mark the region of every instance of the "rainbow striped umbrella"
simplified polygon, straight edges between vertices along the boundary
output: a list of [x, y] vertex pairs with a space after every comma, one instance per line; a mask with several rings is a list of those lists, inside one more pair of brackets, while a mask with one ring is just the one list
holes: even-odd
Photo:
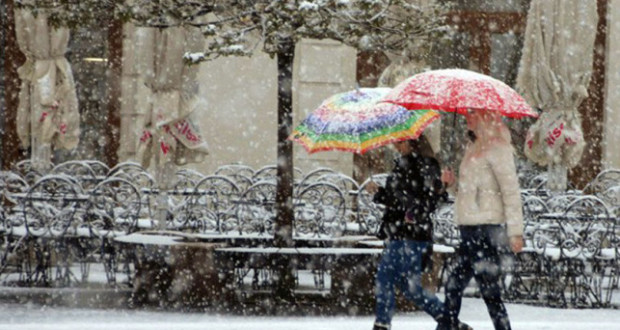
[[376, 103], [392, 90], [388, 88], [364, 88], [334, 95], [326, 100], [294, 129], [289, 139], [301, 143], [308, 153], [313, 153], [318, 151], [339, 150], [363, 154], [370, 150], [398, 141], [417, 138], [430, 123], [439, 118], [439, 114], [431, 110], [422, 110], [410, 111], [398, 105], [383, 102]]

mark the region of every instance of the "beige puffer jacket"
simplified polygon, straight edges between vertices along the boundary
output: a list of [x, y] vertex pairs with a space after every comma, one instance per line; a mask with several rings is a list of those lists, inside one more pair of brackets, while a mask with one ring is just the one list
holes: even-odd
[[506, 224], [508, 237], [519, 236], [523, 235], [523, 220], [521, 198], [512, 149], [510, 145], [498, 139], [490, 142], [482, 151], [475, 155], [472, 150], [474, 145], [470, 143], [467, 148], [459, 169], [458, 190], [455, 205], [455, 220], [458, 225]]

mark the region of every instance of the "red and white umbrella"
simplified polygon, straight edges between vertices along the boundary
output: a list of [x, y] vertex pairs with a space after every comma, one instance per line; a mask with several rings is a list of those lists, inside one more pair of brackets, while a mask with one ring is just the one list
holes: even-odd
[[512, 118], [533, 117], [539, 116], [516, 91], [503, 82], [486, 75], [463, 69], [444, 69], [442, 70], [433, 70], [414, 75], [396, 86], [382, 101], [398, 104], [410, 110], [429, 109], [465, 114], [468, 109], [474, 109], [492, 111], [498, 111], [501, 115]]

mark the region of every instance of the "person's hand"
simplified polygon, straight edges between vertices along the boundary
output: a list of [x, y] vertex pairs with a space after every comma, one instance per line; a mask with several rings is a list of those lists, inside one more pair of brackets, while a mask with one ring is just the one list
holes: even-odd
[[368, 193], [373, 194], [377, 193], [378, 189], [379, 191], [379, 186], [376, 182], [372, 181], [370, 181], [367, 185], [366, 183], [365, 189]]
[[509, 241], [511, 249], [514, 253], [518, 253], [522, 251], [524, 245], [523, 238], [522, 236], [512, 236]]
[[405, 215], [404, 219], [406, 224], [410, 224], [414, 223], [414, 219], [412, 214], [410, 212], [406, 212]]
[[441, 174], [441, 180], [444, 184], [446, 186], [451, 186], [456, 183], [456, 178], [454, 172], [449, 168], [447, 168], [443, 170]]

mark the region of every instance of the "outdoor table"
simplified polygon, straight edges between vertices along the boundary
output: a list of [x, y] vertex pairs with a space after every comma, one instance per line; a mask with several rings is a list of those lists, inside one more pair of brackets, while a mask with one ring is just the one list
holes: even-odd
[[228, 267], [263, 268], [271, 268], [281, 256], [293, 257], [296, 261], [298, 267], [304, 269], [320, 269], [324, 270], [330, 267], [332, 263], [347, 259], [344, 263], [356, 264], [367, 260], [368, 256], [378, 257], [382, 253], [382, 249], [370, 248], [314, 247], [226, 247], [215, 249], [216, 256], [221, 256], [221, 260], [226, 263]]
[[[225, 245], [221, 243], [205, 242], [201, 238], [191, 234], [169, 231], [146, 231], [113, 238], [116, 242], [120, 243], [123, 249], [130, 249], [135, 254], [135, 274], [133, 286], [133, 292], [134, 302], [151, 303], [187, 304], [216, 305], [221, 301], [227, 299], [224, 281], [219, 277], [214, 258], [214, 250]], [[159, 301], [150, 301], [155, 297]]]
[[[374, 275], [383, 249], [371, 248], [313, 247], [256, 247], [252, 248], [238, 247], [216, 248], [215, 257], [219, 269], [224, 273], [229, 282], [229, 286], [233, 287], [245, 295], [262, 293], [273, 294], [273, 279], [271, 275], [281, 267], [287, 265], [297, 272], [302, 271], [310, 271], [314, 277], [314, 287], [309, 291], [319, 293], [326, 289], [326, 274], [331, 275], [329, 293], [329, 298], [348, 306], [358, 306], [371, 309], [374, 304]], [[251, 276], [251, 288], [247, 286], [244, 280], [246, 276]], [[300, 287], [297, 282], [296, 294], [309, 289]]]

